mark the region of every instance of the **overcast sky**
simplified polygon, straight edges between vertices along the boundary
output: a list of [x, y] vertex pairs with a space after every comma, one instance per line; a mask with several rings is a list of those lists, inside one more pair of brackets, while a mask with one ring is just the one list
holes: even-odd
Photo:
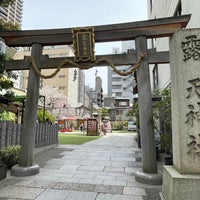
[[[50, 0], [25, 0], [24, 5], [22, 25], [22, 30], [39, 29], [45, 29], [66, 28], [99, 25], [111, 24], [118, 23], [139, 21], [147, 19], [147, 0], [125, 0], [121, 1], [113, 0], [103, 0], [99, 1], [91, 0], [56, 0], [58, 1]], [[98, 74], [103, 80], [103, 87], [104, 91], [108, 91], [106, 87], [107, 83], [106, 76], [107, 72], [106, 68], [98, 67], [98, 68], [92, 69], [86, 71], [86, 83], [93, 87], [94, 87], [94, 81], [95, 73], [96, 69], [98, 70]], [[117, 47], [121, 48], [121, 43], [117, 42], [118, 43], [104, 44], [97, 44], [95, 50], [96, 54], [108, 54], [112, 53], [112, 48]]]

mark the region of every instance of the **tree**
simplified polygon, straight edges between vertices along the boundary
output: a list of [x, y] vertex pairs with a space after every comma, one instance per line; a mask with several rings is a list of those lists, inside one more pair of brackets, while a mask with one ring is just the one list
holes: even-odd
[[[166, 153], [168, 153], [172, 154], [172, 129], [171, 120], [172, 122], [171, 115], [171, 88], [169, 84], [169, 87], [166, 88], [162, 90], [155, 91], [155, 95], [161, 97], [161, 100], [158, 102], [154, 104], [153, 109], [154, 122], [154, 126], [161, 134], [160, 142], [161, 146], [162, 149], [165, 150]], [[161, 126], [159, 128], [158, 125], [156, 123], [157, 120], [159, 120]]]
[[3, 111], [4, 112], [0, 113], [0, 121], [13, 121], [13, 123], [16, 119], [16, 118], [15, 114], [11, 112]]
[[[12, 23], [11, 21], [6, 22], [1, 19], [0, 20], [0, 30], [3, 31], [7, 31], [18, 30], [20, 29], [20, 25], [16, 23]], [[3, 7], [8, 7], [9, 5], [14, 4], [15, 0], [0, 0], [0, 6]]]
[[101, 117], [102, 121], [105, 117], [109, 117], [110, 116], [109, 111], [107, 108], [103, 107], [101, 111]]
[[[55, 119], [46, 109], [44, 113], [43, 111], [41, 108], [39, 111], [38, 109], [37, 116], [38, 122], [41, 122], [39, 123], [44, 122], [48, 122], [46, 121], [53, 123], [54, 123]], [[44, 114], [44, 117], [43, 115]]]
[[[59, 92], [57, 88], [55, 88], [48, 86], [44, 86], [40, 91], [40, 97], [45, 96], [45, 105], [51, 110], [51, 114], [56, 118], [61, 118], [74, 117], [75, 115], [75, 109], [68, 103], [67, 98], [66, 96]], [[41, 104], [43, 104], [43, 98], [41, 98]]]
[[[4, 96], [9, 99], [12, 98], [13, 98], [14, 95], [9, 89], [13, 87], [13, 81], [10, 79], [17, 79], [17, 75], [15, 73], [6, 71], [4, 67], [6, 61], [11, 59], [9, 56], [2, 53], [0, 55], [0, 91], [6, 90]], [[17, 24], [13, 24], [12, 22], [4, 22], [1, 18], [0, 21], [0, 31], [7, 30], [11, 31], [12, 30], [19, 30], [20, 28], [21, 27]], [[15, 0], [0, 0], [0, 6], [5, 7], [6, 7], [11, 4], [14, 3]]]
[[16, 1], [14, 0], [0, 0], [0, 6], [5, 7], [9, 6], [9, 5], [14, 3]]

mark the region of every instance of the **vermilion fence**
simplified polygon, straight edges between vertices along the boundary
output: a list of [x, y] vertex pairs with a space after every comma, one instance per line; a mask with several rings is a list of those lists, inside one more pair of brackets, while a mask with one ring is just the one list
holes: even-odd
[[[41, 123], [37, 123], [36, 128], [35, 147], [40, 147], [58, 143], [58, 126], [57, 124]], [[0, 122], [0, 148], [1, 148], [12, 145], [20, 145], [20, 136], [22, 124], [16, 124], [12, 122], [6, 121], [2, 121], [4, 122]]]

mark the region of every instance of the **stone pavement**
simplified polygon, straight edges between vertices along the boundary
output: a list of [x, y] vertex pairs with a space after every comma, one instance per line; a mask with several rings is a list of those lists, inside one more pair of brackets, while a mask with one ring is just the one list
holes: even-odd
[[161, 190], [161, 186], [155, 186], [142, 184], [135, 181], [134, 174], [136, 170], [141, 169], [141, 153], [134, 142], [134, 135], [130, 133], [126, 134], [114, 134], [112, 133], [105, 136], [100, 139], [89, 142], [82, 145], [59, 145], [56, 147], [40, 152], [35, 155], [35, 163], [40, 164], [40, 173], [34, 176], [22, 177], [13, 177], [8, 174], [7, 178], [0, 181], [0, 200], [34, 199], [35, 200], [161, 200], [159, 193]]

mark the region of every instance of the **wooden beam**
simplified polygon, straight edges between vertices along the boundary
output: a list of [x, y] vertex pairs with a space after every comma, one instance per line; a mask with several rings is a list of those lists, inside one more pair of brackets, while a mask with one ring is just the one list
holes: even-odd
[[[95, 42], [121, 41], [126, 40], [132, 40], [141, 35], [145, 35], [147, 39], [148, 38], [153, 38], [171, 36], [175, 31], [180, 29], [186, 27], [186, 26], [190, 19], [190, 15], [183, 15], [183, 16], [163, 18], [151, 20], [142, 21], [125, 23], [99, 26], [94, 26]], [[16, 47], [19, 46], [30, 46], [35, 43], [39, 43], [44, 46], [51, 45], [72, 45], [72, 28], [67, 28], [65, 29], [59, 29], [33, 30], [11, 31], [1, 31], [0, 35], [5, 41], [8, 46]]]
[[[111, 59], [114, 65], [116, 66], [131, 65], [135, 64], [137, 58], [136, 57], [136, 53], [134, 52], [135, 53], [121, 54], [101, 55], [97, 56], [97, 59], [107, 58]], [[50, 69], [57, 68], [58, 65], [63, 62], [67, 59], [72, 60], [74, 60], [74, 57], [51, 58], [50, 57], [49, 59], [47, 55], [43, 55], [41, 59], [41, 69]], [[5, 69], [8, 70], [28, 70], [31, 66], [30, 64], [29, 57], [25, 55], [24, 60], [15, 60], [7, 61], [5, 65]], [[152, 64], [160, 64], [169, 63], [169, 53], [168, 51], [164, 52], [155, 52], [155, 50], [150, 50], [148, 51], [149, 57], [149, 63]], [[80, 65], [85, 66], [91, 64], [90, 62], [85, 62], [87, 63], [79, 63]], [[98, 65], [99, 66], [108, 66], [108, 64], [104, 62], [103, 62]], [[69, 68], [73, 68], [74, 66], [68, 64], [64, 67]]]

